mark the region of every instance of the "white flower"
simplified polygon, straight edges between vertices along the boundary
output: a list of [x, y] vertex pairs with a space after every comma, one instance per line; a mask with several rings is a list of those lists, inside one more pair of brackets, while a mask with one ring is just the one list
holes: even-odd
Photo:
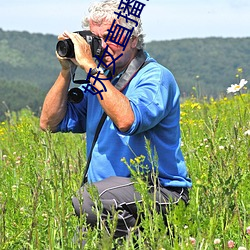
[[244, 80], [246, 79], [241, 79], [240, 83], [238, 84], [231, 84], [231, 86], [227, 88], [227, 93], [234, 93], [239, 91], [246, 85], [248, 81]]
[[191, 244], [194, 245], [196, 244], [196, 239], [194, 237], [190, 237], [189, 239]]
[[241, 246], [237, 249], [240, 250], [247, 250], [246, 247], [243, 247]]
[[218, 238], [217, 238], [215, 239], [214, 240], [214, 244], [220, 244], [221, 242], [222, 241]]
[[25, 211], [24, 207], [21, 207], [20, 209], [20, 213], [23, 214]]
[[250, 130], [248, 130], [244, 132], [245, 137], [246, 136], [250, 136]]

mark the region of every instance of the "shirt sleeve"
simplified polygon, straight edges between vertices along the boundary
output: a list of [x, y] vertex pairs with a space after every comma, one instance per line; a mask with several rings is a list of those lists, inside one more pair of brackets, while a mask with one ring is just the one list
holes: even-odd
[[132, 80], [137, 82], [132, 88], [126, 95], [129, 98], [131, 106], [133, 110], [135, 118], [134, 122], [129, 130], [120, 134], [130, 135], [146, 131], [154, 127], [171, 112], [171, 110], [175, 108], [179, 101], [179, 90], [176, 82], [171, 72], [157, 63], [151, 63], [141, 70], [140, 75]]
[[84, 97], [82, 101], [78, 103], [73, 103], [68, 101], [67, 106], [67, 110], [66, 114], [64, 118], [58, 126], [57, 128], [57, 132], [65, 132], [82, 133], [86, 132], [86, 123], [87, 95], [84, 95]]

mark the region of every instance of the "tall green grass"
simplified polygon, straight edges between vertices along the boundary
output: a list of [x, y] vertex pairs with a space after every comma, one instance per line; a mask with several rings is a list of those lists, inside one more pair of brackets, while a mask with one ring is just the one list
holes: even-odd
[[[250, 236], [246, 230], [250, 223], [250, 106], [250, 94], [217, 100], [202, 100], [190, 99], [185, 101], [181, 106], [181, 123], [183, 144], [182, 148], [193, 183], [193, 187], [190, 191], [191, 203], [186, 207], [181, 204], [172, 208], [167, 216], [169, 225], [164, 225], [162, 215], [157, 214], [154, 208], [154, 204], [147, 194], [147, 188], [144, 182], [140, 182], [138, 189], [143, 195], [144, 203], [139, 205], [139, 209], [144, 215], [141, 222], [141, 228], [135, 228], [126, 239], [113, 240], [112, 235], [115, 229], [116, 221], [107, 220], [111, 233], [108, 234], [99, 220], [99, 229], [90, 229], [85, 233], [87, 241], [86, 249], [142, 249], [228, 249], [228, 240], [234, 241], [235, 250], [242, 246], [250, 250]], [[17, 113], [6, 113], [6, 120], [0, 124], [0, 249], [80, 249], [79, 240], [82, 234], [77, 233], [76, 227], [86, 226], [84, 216], [79, 220], [75, 217], [71, 202], [71, 198], [79, 188], [85, 164], [85, 142], [84, 135], [76, 134], [56, 134], [44, 133], [39, 130], [38, 120], [29, 109]], [[143, 162], [143, 156], [132, 160], [127, 164], [131, 166], [140, 166]], [[96, 197], [96, 203], [97, 213], [102, 208]], [[134, 177], [140, 180], [135, 171]]]

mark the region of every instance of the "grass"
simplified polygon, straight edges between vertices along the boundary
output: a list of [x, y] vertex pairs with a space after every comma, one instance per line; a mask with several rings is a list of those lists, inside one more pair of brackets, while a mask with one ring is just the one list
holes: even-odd
[[[217, 100], [209, 99], [197, 100], [193, 98], [186, 100], [181, 106], [181, 123], [183, 144], [182, 148], [193, 183], [193, 187], [190, 192], [191, 201], [187, 208], [181, 205], [172, 208], [167, 216], [171, 224], [167, 226], [164, 225], [162, 216], [155, 212], [154, 204], [147, 195], [147, 188], [143, 183], [138, 187], [144, 198], [144, 202], [139, 208], [144, 214], [141, 224], [143, 229], [136, 234], [136, 228], [126, 240], [116, 245], [117, 249], [143, 249], [228, 249], [228, 240], [234, 241], [235, 250], [242, 246], [250, 250], [250, 235], [245, 231], [250, 224], [250, 135], [248, 135], [250, 128], [250, 94], [243, 94]], [[74, 215], [71, 198], [79, 188], [85, 163], [85, 141], [83, 135], [77, 134], [53, 134], [41, 132], [38, 125], [38, 118], [34, 116], [30, 110], [26, 109], [18, 113], [6, 113], [6, 121], [0, 123], [0, 249], [81, 249], [75, 240], [76, 228], [86, 224], [83, 216], [79, 222]], [[87, 239], [86, 249], [112, 249], [117, 243], [105, 232], [100, 221], [100, 229], [91, 229], [86, 233]], [[112, 234], [116, 221], [107, 220]], [[140, 157], [128, 163], [139, 165], [143, 162]], [[101, 209], [97, 199], [97, 209]]]

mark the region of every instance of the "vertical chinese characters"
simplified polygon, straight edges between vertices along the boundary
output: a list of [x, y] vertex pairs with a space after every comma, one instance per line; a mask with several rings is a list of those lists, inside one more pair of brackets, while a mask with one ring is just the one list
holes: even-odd
[[[126, 22], [134, 23], [135, 27], [139, 26], [138, 25], [138, 19], [140, 19], [142, 11], [145, 6], [145, 4], [139, 1], [131, 0], [121, 0], [118, 8], [118, 12], [114, 12], [115, 15], [117, 15], [117, 19], [114, 19], [110, 28], [106, 37], [104, 41], [106, 45], [105, 49], [101, 57], [95, 56], [99, 63], [98, 62], [97, 69], [102, 65], [107, 70], [113, 63], [113, 68], [112, 72], [113, 76], [115, 72], [115, 63], [123, 54], [122, 52], [117, 58], [113, 58], [113, 56], [108, 52], [109, 44], [111, 44], [122, 47], [124, 52], [127, 45], [133, 34], [134, 27], [130, 28], [130, 29], [121, 25], [121, 21], [120, 23], [119, 20], [122, 16]], [[92, 85], [88, 84], [85, 90], [91, 92], [93, 95], [100, 94], [102, 100], [101, 92], [106, 92], [107, 90], [103, 82], [101, 81], [109, 80], [112, 78], [99, 78], [99, 73], [95, 76], [91, 75], [92, 68], [90, 69], [86, 79], [95, 78], [95, 81]], [[93, 92], [93, 88], [89, 89], [90, 86], [94, 87], [96, 81], [100, 82], [103, 86], [103, 90], [97, 90], [95, 87]], [[103, 59], [107, 54], [112, 58], [112, 62], [108, 64], [105, 63]]]

